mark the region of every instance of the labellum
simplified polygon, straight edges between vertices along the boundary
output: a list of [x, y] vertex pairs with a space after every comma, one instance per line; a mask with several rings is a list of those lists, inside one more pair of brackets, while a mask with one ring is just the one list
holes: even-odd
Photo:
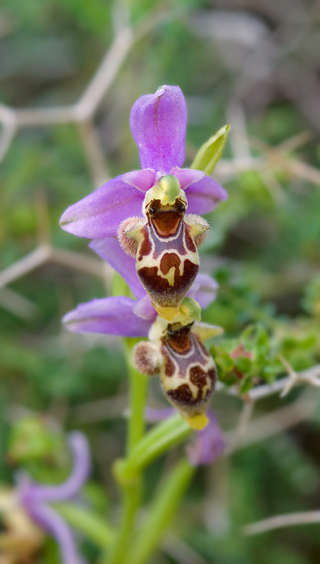
[[120, 225], [118, 236], [121, 245], [125, 251], [136, 259], [136, 269], [141, 283], [150, 297], [153, 305], [160, 316], [169, 321], [173, 321], [179, 314], [179, 309], [183, 299], [195, 280], [199, 269], [199, 258], [197, 249], [202, 242], [209, 227], [206, 221], [200, 216], [185, 213], [188, 205], [185, 193], [181, 188], [178, 179], [174, 176], [169, 175], [161, 177], [157, 184], [147, 191], [143, 205], [143, 210], [146, 218], [129, 218]]
[[[203, 345], [203, 340], [222, 332], [221, 328], [201, 323], [194, 322], [191, 316], [185, 313], [181, 313], [185, 306], [181, 307], [179, 315], [174, 323], [169, 323], [158, 317], [150, 330], [148, 342], [143, 341], [137, 344], [134, 350], [133, 360], [138, 369], [143, 373], [151, 376], [159, 374], [162, 388], [169, 402], [177, 408], [181, 415], [192, 428], [203, 429], [208, 423], [206, 411], [214, 390], [217, 374], [216, 366], [212, 357]], [[193, 299], [185, 298], [184, 303]]]
[[164, 361], [162, 366], [160, 376], [162, 388], [169, 401], [177, 408], [182, 416], [193, 428], [200, 429], [204, 428], [208, 421], [206, 414], [207, 407], [213, 393], [217, 376], [217, 370], [212, 357], [205, 348], [196, 333], [191, 330], [191, 325], [183, 326], [179, 323], [168, 326], [167, 335], [162, 339], [161, 350]]

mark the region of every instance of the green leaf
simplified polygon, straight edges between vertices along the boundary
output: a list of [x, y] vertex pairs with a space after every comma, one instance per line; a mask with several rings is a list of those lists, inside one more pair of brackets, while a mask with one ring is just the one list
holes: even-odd
[[173, 469], [171, 469], [152, 502], [145, 520], [137, 535], [132, 548], [130, 556], [130, 560], [131, 564], [144, 564], [158, 546], [165, 531], [169, 528], [182, 496], [188, 486], [195, 469], [185, 460], [181, 460]]
[[120, 483], [124, 483], [133, 480], [145, 467], [162, 454], [173, 447], [181, 443], [192, 434], [193, 431], [187, 423], [183, 420], [179, 414], [175, 414], [157, 425], [151, 430], [135, 445], [127, 459], [117, 461], [115, 467], [115, 473]]
[[103, 516], [87, 508], [82, 507], [73, 503], [63, 502], [65, 503], [60, 503], [55, 506], [57, 510], [71, 526], [82, 532], [86, 537], [94, 542], [98, 546], [102, 548], [109, 547], [114, 540], [115, 532], [108, 524]]
[[192, 170], [193, 169], [204, 171], [206, 175], [211, 175], [214, 170], [216, 165], [220, 158], [227, 140], [231, 125], [227, 124], [223, 127], [211, 137], [210, 137], [208, 141], [201, 146], [191, 166]]

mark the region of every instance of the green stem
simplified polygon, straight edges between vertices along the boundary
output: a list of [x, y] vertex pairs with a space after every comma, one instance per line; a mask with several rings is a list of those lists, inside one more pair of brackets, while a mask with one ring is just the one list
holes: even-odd
[[149, 509], [147, 517], [139, 532], [136, 537], [130, 553], [130, 564], [144, 564], [156, 549], [163, 535], [170, 525], [182, 496], [188, 485], [194, 472], [194, 468], [190, 466], [187, 460], [181, 460], [162, 483], [162, 485], [152, 503]]
[[127, 443], [127, 454], [130, 454], [136, 444], [144, 434], [145, 426], [145, 408], [148, 383], [148, 378], [145, 376], [139, 373], [132, 363], [131, 358], [133, 346], [135, 345], [138, 340], [134, 339], [124, 339], [124, 346], [127, 363], [130, 379], [130, 393], [129, 404], [130, 412]]
[[136, 445], [132, 450], [130, 455], [124, 460], [118, 461], [115, 470], [120, 482], [127, 483], [135, 479], [144, 468], [153, 460], [174, 446], [180, 443], [192, 434], [193, 430], [188, 425], [181, 417], [180, 415], [176, 414], [159, 424], [146, 434]]
[[[134, 482], [123, 484], [120, 483], [123, 508], [122, 520], [114, 543], [109, 558], [102, 558], [102, 564], [124, 564], [132, 536], [134, 534], [136, 514], [141, 502], [142, 486], [142, 479], [141, 475], [136, 475]], [[132, 349], [137, 340], [131, 339], [124, 339], [124, 345], [125, 353], [130, 379], [130, 412], [128, 426], [127, 451], [127, 456], [129, 457], [135, 446], [144, 434], [145, 424], [145, 407], [148, 383], [148, 379], [139, 373], [133, 365], [131, 361]]]
[[110, 547], [115, 537], [115, 531], [106, 523], [102, 516], [78, 505], [71, 503], [64, 502], [55, 505], [55, 509], [60, 513], [69, 524], [85, 534], [86, 537], [94, 542], [98, 546], [102, 548]]

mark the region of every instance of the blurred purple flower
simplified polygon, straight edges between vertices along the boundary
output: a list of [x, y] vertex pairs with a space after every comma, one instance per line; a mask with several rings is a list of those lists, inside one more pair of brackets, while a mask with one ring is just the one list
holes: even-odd
[[[135, 267], [135, 260], [121, 251], [120, 244], [115, 237], [93, 241], [90, 245], [100, 256], [115, 268], [127, 283], [136, 299], [123, 296], [102, 298], [78, 305], [76, 309], [66, 314], [63, 319], [67, 329], [73, 332], [85, 332], [102, 333], [128, 337], [142, 337], [147, 336], [151, 326], [155, 320], [157, 313], [139, 280]], [[218, 283], [206, 274], [199, 274], [187, 295], [195, 299], [203, 310], [216, 298]]]
[[74, 457], [72, 471], [68, 479], [63, 483], [59, 485], [42, 485], [31, 481], [28, 475], [24, 474], [18, 476], [18, 492], [20, 501], [25, 510], [33, 521], [52, 535], [59, 544], [61, 553], [62, 560], [64, 564], [85, 564], [84, 559], [79, 555], [73, 535], [69, 526], [59, 514], [47, 504], [50, 502], [58, 502], [68, 500], [74, 497], [78, 494], [88, 477], [90, 470], [90, 454], [87, 439], [82, 433], [74, 432], [68, 436], [69, 443]]
[[[202, 431], [196, 431], [193, 442], [186, 447], [186, 453], [191, 465], [194, 466], [207, 465], [211, 463], [223, 453], [226, 445], [222, 432], [216, 418], [210, 409], [207, 413], [209, 420], [208, 424]], [[177, 411], [173, 408], [167, 408], [159, 409], [147, 408], [145, 414], [147, 421], [156, 423], [164, 420], [172, 415]]]
[[68, 208], [62, 216], [60, 221], [63, 229], [78, 236], [94, 239], [116, 236], [120, 225], [124, 219], [135, 216], [142, 217], [142, 204], [146, 193], [160, 177], [169, 174], [177, 176], [182, 189], [186, 191], [188, 202], [188, 212], [201, 215], [211, 212], [220, 201], [227, 199], [227, 193], [214, 179], [197, 170], [189, 169], [181, 169], [185, 156], [185, 141], [187, 118], [187, 112], [185, 100], [181, 90], [178, 86], [170, 86], [164, 85], [153, 94], [145, 95], [139, 98], [132, 107], [130, 122], [132, 133], [139, 149], [142, 170], [138, 170], [123, 174], [111, 180], [94, 192]]

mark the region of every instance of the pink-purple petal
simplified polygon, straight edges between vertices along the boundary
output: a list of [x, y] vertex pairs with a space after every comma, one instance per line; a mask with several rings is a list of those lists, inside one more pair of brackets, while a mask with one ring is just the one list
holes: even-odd
[[96, 239], [89, 244], [89, 247], [97, 253], [101, 258], [107, 262], [122, 276], [129, 286], [132, 292], [137, 299], [143, 298], [146, 294], [140, 282], [136, 272], [135, 259], [125, 253], [116, 237], [110, 237], [102, 239]]
[[81, 432], [73, 432], [68, 435], [68, 441], [73, 454], [73, 466], [70, 474], [66, 481], [61, 484], [53, 485], [45, 485], [36, 483], [32, 483], [31, 485], [33, 500], [39, 502], [57, 502], [67, 500], [77, 495], [88, 478], [91, 467], [91, 463], [89, 447], [87, 439]]
[[209, 420], [209, 422], [205, 428], [201, 431], [196, 432], [194, 443], [187, 446], [186, 451], [190, 462], [192, 466], [207, 465], [211, 463], [222, 454], [226, 446], [226, 444], [220, 427], [213, 413], [209, 410], [207, 413]]
[[78, 236], [93, 239], [97, 239], [116, 235], [120, 223], [129, 216], [142, 216], [142, 205], [144, 197], [144, 192], [134, 187], [123, 181], [120, 175], [104, 185], [75, 204], [71, 205], [63, 214], [60, 220], [61, 227], [66, 231]]
[[199, 304], [202, 309], [205, 309], [210, 303], [216, 299], [217, 294], [219, 286], [217, 282], [213, 278], [206, 274], [199, 273], [195, 281], [187, 295], [195, 299]]
[[152, 322], [154, 321], [157, 314], [156, 310], [152, 304], [150, 297], [146, 295], [136, 303], [133, 310], [136, 315], [144, 319], [150, 320]]
[[156, 172], [152, 169], [148, 168], [146, 169], [133, 171], [126, 173], [122, 174], [122, 180], [128, 184], [135, 187], [143, 192], [145, 192], [151, 188], [155, 184], [156, 178]]
[[205, 176], [204, 172], [198, 170], [183, 168], [174, 167], [171, 171], [170, 173], [178, 178], [181, 188], [184, 190], [189, 186], [194, 183], [198, 181]]
[[63, 564], [84, 564], [86, 562], [78, 552], [76, 543], [70, 527], [56, 511], [47, 505], [39, 503], [35, 503], [26, 508], [31, 518], [41, 527], [48, 531], [55, 539], [59, 545], [61, 553], [61, 559]]
[[145, 412], [145, 417], [146, 421], [152, 423], [156, 423], [161, 422], [170, 417], [176, 413], [177, 413], [176, 409], [171, 407], [158, 409], [154, 408], [146, 407]]
[[209, 213], [215, 209], [220, 201], [226, 200], [228, 196], [227, 193], [221, 185], [216, 180], [206, 175], [205, 176], [185, 189], [188, 202], [188, 212], [201, 215]]
[[99, 333], [130, 337], [140, 337], [147, 336], [151, 325], [150, 321], [141, 318], [134, 314], [133, 309], [137, 301], [123, 296], [118, 297], [111, 297], [99, 299], [95, 299], [87, 303], [80, 304], [76, 309], [66, 314], [63, 319], [64, 324], [69, 331], [76, 332], [84, 332]]
[[174, 166], [180, 167], [183, 164], [185, 156], [185, 141], [187, 117], [187, 112], [185, 100], [181, 90], [178, 86], [170, 86], [164, 85], [157, 90], [155, 94], [145, 95], [139, 98], [134, 104], [131, 112], [130, 123], [133, 136], [138, 146], [140, 155], [141, 168], [151, 168], [164, 174], [168, 174]]

